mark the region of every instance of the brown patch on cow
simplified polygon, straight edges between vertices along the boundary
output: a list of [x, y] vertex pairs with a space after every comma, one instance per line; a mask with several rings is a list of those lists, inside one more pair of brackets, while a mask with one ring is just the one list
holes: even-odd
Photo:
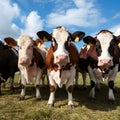
[[87, 55], [87, 59], [91, 66], [93, 68], [97, 67], [98, 59], [98, 55], [96, 51], [96, 46], [94, 44], [93, 47], [92, 45], [88, 51]]
[[84, 46], [81, 50], [79, 54], [79, 62], [78, 66], [80, 66], [76, 69], [78, 69], [78, 71], [82, 72], [83, 71], [87, 71], [88, 64], [87, 57], [87, 46], [88, 45]]
[[31, 66], [35, 63], [33, 62], [36, 62], [37, 66], [38, 67], [42, 68], [45, 67], [45, 63], [43, 58], [41, 54], [38, 50], [37, 48], [33, 47], [33, 58]]
[[55, 86], [51, 85], [50, 86], [50, 92], [54, 92], [55, 90]]
[[47, 68], [54, 68], [55, 67], [56, 69], [57, 66], [53, 64], [54, 57], [53, 54], [53, 47], [51, 45], [46, 56], [46, 64]]
[[72, 85], [68, 87], [68, 90], [71, 94], [73, 91], [73, 86]]
[[70, 63], [74, 64], [72, 65], [78, 64], [79, 60], [79, 53], [77, 49], [73, 43], [71, 43], [69, 47], [71, 47], [69, 49]]
[[81, 49], [79, 56], [79, 58], [83, 58], [86, 59], [87, 51], [87, 46], [88, 45], [84, 46], [85, 47]]

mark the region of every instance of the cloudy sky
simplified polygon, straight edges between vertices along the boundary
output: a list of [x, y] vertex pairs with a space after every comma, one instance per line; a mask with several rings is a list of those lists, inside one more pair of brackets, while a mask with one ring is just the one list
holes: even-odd
[[45, 30], [51, 33], [53, 29], [57, 27], [58, 26], [65, 26], [71, 33], [78, 30], [83, 31], [88, 35], [93, 35], [93, 36], [99, 31], [102, 29], [107, 29], [111, 31], [116, 35], [120, 35], [120, 0], [0, 0], [0, 38], [2, 39], [7, 36], [10, 36], [16, 39], [21, 34], [28, 34], [33, 37], [36, 37], [36, 32], [41, 30]]

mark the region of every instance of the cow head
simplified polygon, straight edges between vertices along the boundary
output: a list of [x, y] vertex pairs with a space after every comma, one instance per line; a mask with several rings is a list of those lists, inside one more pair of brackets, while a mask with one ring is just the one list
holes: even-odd
[[73, 33], [74, 34], [72, 34], [65, 29], [64, 27], [60, 26], [53, 30], [54, 31], [50, 34], [45, 31], [39, 31], [37, 34], [39, 37], [40, 38], [44, 40], [45, 42], [46, 40], [49, 41], [53, 42], [51, 44], [50, 50], [53, 52], [51, 52], [52, 54], [53, 63], [61, 66], [66, 65], [66, 64], [71, 62], [70, 53], [70, 52], [73, 52], [74, 55], [74, 50], [72, 51], [71, 49], [74, 45], [73, 46], [72, 41], [78, 41], [84, 37], [85, 33], [83, 32], [78, 31]]
[[32, 63], [33, 51], [33, 40], [30, 36], [24, 35], [23, 35], [19, 37], [17, 41], [18, 43], [17, 42], [19, 49], [18, 48], [19, 54], [19, 58], [18, 63], [22, 65], [27, 66], [31, 64]]
[[119, 42], [119, 38], [114, 36], [113, 33], [107, 30], [101, 30], [96, 36], [95, 38], [90, 36], [88, 36], [84, 38], [84, 42], [88, 44], [90, 47], [88, 51], [88, 59], [89, 57], [91, 61], [92, 58], [92, 61], [97, 62], [95, 63], [97, 67], [98, 66], [99, 66], [103, 68], [108, 68], [118, 63], [119, 61], [119, 48], [118, 46]]
[[17, 41], [10, 37], [5, 38], [4, 40], [7, 44], [7, 45], [12, 47], [14, 46], [18, 46], [18, 59], [19, 57], [18, 62], [18, 64], [21, 65], [26, 66], [30, 66], [32, 64], [33, 60], [36, 55], [36, 50], [35, 46], [38, 46], [39, 42], [38, 38], [35, 42], [29, 35], [21, 35], [18, 39]]

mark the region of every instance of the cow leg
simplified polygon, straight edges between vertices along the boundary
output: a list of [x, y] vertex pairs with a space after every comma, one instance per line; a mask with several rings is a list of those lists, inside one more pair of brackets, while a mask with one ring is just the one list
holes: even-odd
[[23, 75], [21, 74], [20, 73], [21, 77], [20, 76], [21, 80], [21, 86], [22, 90], [21, 91], [20, 100], [24, 100], [25, 98], [25, 93], [26, 87], [25, 89], [26, 84], [26, 81], [24, 77], [24, 73]]
[[46, 87], [45, 86], [44, 81], [45, 83], [45, 75], [43, 73], [41, 77], [42, 81], [42, 88]]
[[86, 84], [86, 80], [87, 74], [85, 70], [82, 74], [83, 84], [83, 88], [86, 89], [87, 88]]
[[79, 73], [80, 72], [76, 71], [75, 78], [75, 88], [78, 88], [78, 85]]
[[56, 86], [52, 85], [50, 85], [50, 95], [47, 106], [50, 107], [54, 106], [55, 98], [55, 94]]
[[74, 108], [73, 98], [72, 94], [73, 90], [73, 82], [70, 80], [69, 80], [66, 85], [66, 89], [68, 94], [68, 105], [71, 109]]
[[13, 91], [14, 91], [14, 77], [10, 77], [9, 79], [10, 83], [10, 90]]
[[90, 99], [91, 98], [95, 98], [95, 85], [96, 85], [95, 81], [91, 80], [90, 84], [91, 86], [91, 90], [89, 94]]
[[1, 94], [1, 81], [0, 83], [0, 96]]
[[118, 72], [118, 65], [116, 65], [109, 73], [110, 77], [109, 75], [108, 82], [109, 90], [108, 94], [108, 98], [109, 102], [113, 104], [115, 102], [114, 89], [114, 81], [116, 76]]
[[47, 83], [47, 88], [49, 88], [49, 80], [48, 75], [46, 75]]
[[50, 94], [49, 99], [47, 105], [49, 107], [50, 107], [54, 106], [55, 100], [55, 93], [57, 86], [57, 85], [53, 79], [49, 76], [49, 78], [48, 76], [49, 80], [50, 88], [49, 86], [50, 90]]
[[20, 100], [24, 100], [25, 98], [25, 86], [27, 85], [21, 84], [21, 89], [22, 87], [20, 98]]
[[90, 83], [91, 89], [89, 95], [89, 97], [93, 99], [94, 97], [95, 99], [95, 92], [96, 80], [92, 69], [89, 65], [88, 68], [89, 73], [88, 71], [90, 78], [91, 82]]
[[36, 98], [37, 100], [41, 100], [40, 87], [40, 82], [41, 74], [41, 70], [39, 70], [37, 75], [35, 83], [36, 91]]
[[113, 104], [115, 102], [114, 91], [114, 82], [115, 81], [111, 80], [108, 82], [109, 90], [108, 96], [109, 102]]

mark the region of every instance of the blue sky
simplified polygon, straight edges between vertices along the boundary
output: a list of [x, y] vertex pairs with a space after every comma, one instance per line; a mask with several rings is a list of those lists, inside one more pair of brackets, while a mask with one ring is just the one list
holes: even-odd
[[[0, 0], [0, 38], [3, 39], [8, 36], [12, 37], [16, 39], [22, 34], [28, 34], [33, 37], [36, 38], [36, 32], [40, 30], [45, 30], [51, 33], [53, 29], [57, 27], [58, 26], [64, 26], [72, 33], [79, 30], [85, 32], [86, 36], [91, 35], [95, 36], [97, 32], [98, 32], [103, 29], [107, 29], [111, 31], [116, 35], [120, 35], [120, 0]], [[76, 43], [77, 47], [78, 47], [83, 43]]]

